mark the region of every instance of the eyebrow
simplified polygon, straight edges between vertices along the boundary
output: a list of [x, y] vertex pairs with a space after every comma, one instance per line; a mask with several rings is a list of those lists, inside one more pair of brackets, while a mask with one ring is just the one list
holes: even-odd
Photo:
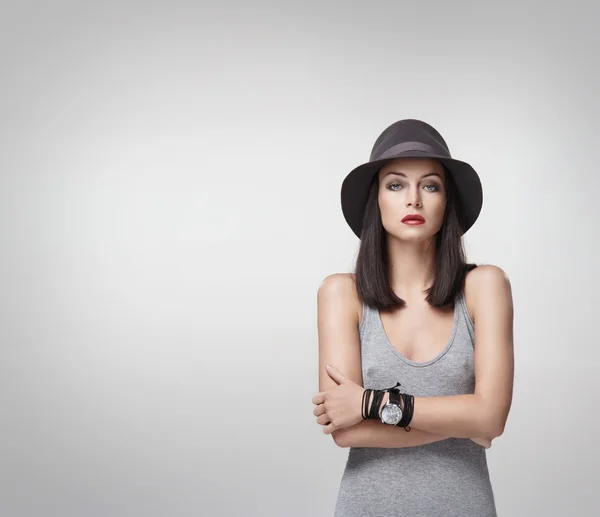
[[[401, 172], [389, 171], [391, 172], [387, 172], [384, 176], [385, 177], [391, 174], [394, 175], [402, 176], [406, 178], [407, 178], [407, 175]], [[419, 179], [422, 179], [429, 176], [436, 176], [440, 178], [441, 179], [443, 179], [439, 173], [435, 172], [431, 172], [424, 175]]]

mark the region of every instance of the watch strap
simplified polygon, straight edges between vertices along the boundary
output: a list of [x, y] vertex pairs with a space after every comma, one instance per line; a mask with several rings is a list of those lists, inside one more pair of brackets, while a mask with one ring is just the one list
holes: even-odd
[[400, 401], [400, 393], [398, 390], [394, 389], [390, 389], [389, 392], [389, 403], [397, 405], [401, 408]]

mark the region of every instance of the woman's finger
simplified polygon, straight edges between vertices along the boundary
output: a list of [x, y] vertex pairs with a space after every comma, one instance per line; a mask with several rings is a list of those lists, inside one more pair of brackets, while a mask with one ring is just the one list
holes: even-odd
[[318, 404], [313, 410], [313, 414], [316, 416], [323, 415], [321, 414], [325, 413], [325, 409], [324, 404]]
[[324, 402], [325, 398], [325, 392], [320, 392], [313, 396], [312, 401], [313, 404], [319, 404]]
[[323, 428], [323, 432], [326, 434], [330, 434], [337, 429], [335, 427], [332, 423], [330, 423]]
[[329, 417], [325, 414], [324, 414], [317, 417], [316, 422], [320, 425], [326, 425], [330, 423], [330, 421]]

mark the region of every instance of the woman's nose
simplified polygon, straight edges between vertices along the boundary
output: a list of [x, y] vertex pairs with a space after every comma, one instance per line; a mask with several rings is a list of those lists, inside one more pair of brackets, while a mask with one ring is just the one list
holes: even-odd
[[416, 190], [412, 190], [407, 194], [407, 198], [406, 202], [407, 206], [421, 206], [421, 201], [419, 196], [418, 189], [414, 189]]

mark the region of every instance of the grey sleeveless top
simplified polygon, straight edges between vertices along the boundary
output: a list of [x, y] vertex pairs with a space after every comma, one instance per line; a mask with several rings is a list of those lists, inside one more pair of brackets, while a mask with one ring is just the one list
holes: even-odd
[[[469, 439], [451, 438], [415, 447], [393, 448], [350, 447], [339, 489], [334, 517], [497, 517], [495, 502], [486, 460], [486, 449]], [[363, 384], [365, 388], [386, 388], [401, 382], [401, 390], [416, 396], [443, 396], [474, 393], [474, 326], [467, 311], [462, 289], [454, 299], [454, 323], [450, 340], [437, 356], [426, 362], [411, 361], [398, 352], [389, 341], [384, 330], [379, 311], [363, 303], [363, 315], [359, 330], [361, 349]]]

